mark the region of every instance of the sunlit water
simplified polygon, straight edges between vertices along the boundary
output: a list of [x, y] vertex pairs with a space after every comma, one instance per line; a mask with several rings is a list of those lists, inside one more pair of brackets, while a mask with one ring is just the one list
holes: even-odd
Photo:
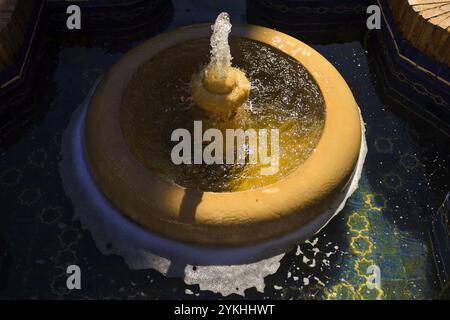
[[[123, 97], [121, 114], [122, 128], [130, 149], [137, 159], [149, 169], [162, 174], [168, 179], [183, 186], [208, 191], [234, 191], [255, 188], [270, 184], [291, 173], [309, 157], [319, 141], [323, 129], [325, 118], [324, 100], [315, 81], [302, 65], [292, 58], [278, 50], [256, 41], [235, 37], [231, 37], [230, 43], [234, 66], [243, 69], [252, 84], [249, 100], [232, 120], [226, 121], [212, 119], [204, 115], [200, 108], [196, 106], [190, 97], [190, 79], [209, 59], [209, 39], [205, 38], [188, 41], [159, 53], [140, 68], [133, 77], [128, 86]], [[193, 134], [193, 120], [203, 120], [204, 126], [222, 129], [228, 128], [279, 129], [280, 164], [278, 173], [270, 176], [261, 175], [261, 164], [232, 165], [174, 165], [171, 159], [171, 151], [177, 142], [171, 142], [171, 133], [178, 128], [186, 128]]]
[[231, 29], [231, 25], [230, 20], [228, 13], [224, 12], [217, 17], [214, 25], [212, 27], [213, 33], [210, 40], [211, 50], [211, 59], [209, 65], [216, 73], [221, 79], [226, 75], [225, 70], [231, 66], [231, 62], [232, 58], [229, 44], [228, 40]]

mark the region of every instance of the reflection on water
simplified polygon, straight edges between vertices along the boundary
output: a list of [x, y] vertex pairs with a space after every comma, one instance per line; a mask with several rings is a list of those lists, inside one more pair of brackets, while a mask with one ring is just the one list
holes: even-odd
[[[135, 74], [126, 90], [122, 101], [121, 118], [123, 132], [131, 151], [147, 168], [163, 174], [173, 181], [183, 186], [209, 191], [234, 191], [260, 187], [274, 182], [292, 172], [308, 158], [319, 141], [323, 129], [325, 118], [323, 98], [317, 85], [311, 75], [297, 61], [276, 49], [255, 41], [231, 36], [230, 43], [234, 66], [243, 69], [252, 85], [249, 101], [233, 119], [226, 121], [214, 119], [204, 115], [199, 107], [195, 105], [190, 96], [190, 79], [209, 59], [209, 39], [191, 40], [163, 51], [143, 65]], [[171, 133], [178, 128], [185, 128], [193, 135], [193, 125], [196, 120], [203, 120], [203, 129], [216, 128], [223, 132], [227, 129], [278, 129], [280, 136], [280, 164], [278, 173], [271, 176], [261, 175], [261, 163], [242, 165], [174, 165], [170, 157], [172, 149], [176, 143], [171, 141]]]

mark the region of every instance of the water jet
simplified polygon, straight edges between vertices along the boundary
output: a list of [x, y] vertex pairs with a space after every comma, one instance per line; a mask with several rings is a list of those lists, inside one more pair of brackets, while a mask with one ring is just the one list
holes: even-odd
[[250, 93], [250, 84], [244, 72], [234, 67], [231, 67], [231, 59], [230, 48], [228, 42], [228, 37], [231, 27], [229, 17], [227, 13], [221, 13], [217, 18], [216, 22], [213, 27], [213, 33], [211, 37], [211, 59], [208, 65], [193, 77], [191, 94], [193, 99], [201, 108], [212, 113], [222, 115], [234, 112], [246, 102]]

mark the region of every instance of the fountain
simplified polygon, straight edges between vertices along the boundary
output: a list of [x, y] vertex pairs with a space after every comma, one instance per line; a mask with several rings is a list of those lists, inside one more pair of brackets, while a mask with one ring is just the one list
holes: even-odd
[[[85, 152], [91, 175], [100, 190], [120, 212], [148, 232], [177, 243], [210, 248], [238, 248], [277, 242], [276, 247], [283, 248], [318, 231], [339, 210], [356, 187], [363, 161], [361, 120], [358, 107], [347, 84], [338, 72], [324, 57], [302, 42], [285, 34], [263, 27], [247, 25], [231, 25], [227, 13], [221, 13], [214, 26], [212, 37], [210, 25], [194, 25], [165, 33], [149, 40], [132, 50], [113, 66], [95, 90], [86, 115], [85, 134]], [[220, 140], [221, 135], [230, 139], [248, 153], [239, 157], [239, 150], [227, 153], [226, 139]], [[263, 173], [271, 161], [264, 161], [261, 145], [271, 150], [265, 153], [266, 158], [279, 162], [276, 170], [268, 174]], [[185, 149], [177, 147], [185, 133], [195, 136], [193, 144]], [[180, 161], [173, 161], [173, 150], [182, 151]], [[214, 155], [216, 161], [200, 161], [205, 154]], [[199, 122], [206, 131], [197, 132]], [[243, 140], [239, 140], [238, 132], [244, 133]], [[256, 149], [251, 141], [259, 143]], [[278, 160], [272, 156], [278, 152]], [[230, 157], [231, 161], [219, 161]]]

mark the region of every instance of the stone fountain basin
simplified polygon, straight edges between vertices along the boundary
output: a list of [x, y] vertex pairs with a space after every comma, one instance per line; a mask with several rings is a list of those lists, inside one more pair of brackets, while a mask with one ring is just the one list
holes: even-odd
[[154, 37], [129, 52], [112, 67], [98, 86], [90, 103], [86, 117], [85, 136], [85, 152], [90, 171], [102, 192], [120, 212], [145, 229], [175, 241], [207, 246], [238, 246], [254, 244], [278, 238], [293, 233], [308, 236], [319, 230], [329, 219], [329, 209], [336, 206], [336, 202], [341, 201], [355, 170], [360, 152], [362, 139], [359, 109], [347, 84], [337, 70], [322, 56], [309, 46], [294, 38], [274, 30], [258, 26], [234, 24], [231, 35], [249, 38], [275, 47], [294, 58], [308, 70], [318, 84], [325, 102], [326, 118], [322, 136], [314, 152], [304, 163], [288, 176], [271, 185], [252, 190], [233, 192], [204, 192], [185, 188], [169, 181], [157, 173], [149, 171], [130, 152], [121, 129], [120, 112], [123, 93], [136, 70], [158, 52], [191, 39], [209, 37], [212, 32], [209, 23], [182, 28]]

